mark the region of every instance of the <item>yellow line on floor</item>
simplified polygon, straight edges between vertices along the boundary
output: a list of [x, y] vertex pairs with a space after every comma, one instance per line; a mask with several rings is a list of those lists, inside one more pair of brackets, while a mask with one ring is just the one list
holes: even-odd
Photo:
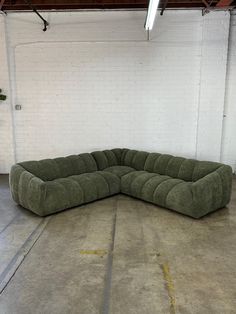
[[103, 256], [107, 254], [107, 250], [98, 249], [96, 250], [80, 250], [80, 254], [89, 255], [94, 255]]
[[171, 314], [175, 314], [175, 297], [174, 293], [175, 291], [173, 281], [170, 272], [169, 265], [166, 263], [162, 264], [162, 266], [161, 264], [164, 277], [166, 284], [167, 289], [170, 301], [170, 312]]

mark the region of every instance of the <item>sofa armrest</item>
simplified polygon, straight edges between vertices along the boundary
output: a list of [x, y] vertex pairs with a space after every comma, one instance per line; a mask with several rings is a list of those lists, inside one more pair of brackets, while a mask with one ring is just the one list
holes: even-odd
[[196, 218], [200, 217], [208, 212], [210, 212], [220, 208], [225, 207], [229, 203], [231, 195], [232, 185], [232, 168], [226, 165], [222, 165], [218, 169], [202, 178], [193, 183], [191, 187], [192, 191], [193, 198], [193, 202], [196, 214]]
[[39, 178], [35, 176], [26, 170], [20, 165], [16, 164], [11, 169], [9, 180], [10, 184], [10, 188], [14, 201], [19, 204], [28, 209], [41, 216], [44, 216], [42, 202], [45, 192], [45, 182]]

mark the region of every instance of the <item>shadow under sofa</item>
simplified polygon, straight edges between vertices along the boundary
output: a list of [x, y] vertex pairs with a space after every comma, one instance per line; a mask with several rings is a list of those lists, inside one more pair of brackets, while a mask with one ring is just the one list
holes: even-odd
[[201, 161], [172, 156], [167, 154], [151, 153], [134, 150], [117, 148], [113, 149], [51, 159], [46, 159], [38, 161], [29, 161], [18, 163], [12, 167], [10, 174], [10, 189], [15, 202], [39, 215], [44, 216], [110, 196], [121, 193], [158, 205], [195, 218], [199, 218], [217, 209], [225, 207], [230, 200], [232, 185], [232, 170], [230, 166], [215, 162]]

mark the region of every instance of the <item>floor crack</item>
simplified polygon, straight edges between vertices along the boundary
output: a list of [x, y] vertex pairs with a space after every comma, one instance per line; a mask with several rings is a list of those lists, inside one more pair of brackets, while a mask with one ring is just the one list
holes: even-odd
[[109, 314], [110, 304], [111, 285], [112, 283], [112, 273], [113, 259], [113, 255], [115, 238], [116, 228], [117, 211], [118, 201], [116, 197], [116, 199], [115, 208], [113, 218], [112, 229], [112, 233], [110, 246], [108, 255], [107, 268], [107, 273], [105, 283], [104, 294], [102, 312], [104, 314]]
[[21, 247], [11, 260], [5, 269], [0, 275], [0, 294], [2, 293], [24, 260], [42, 234], [45, 228], [52, 216], [43, 219], [29, 236]]

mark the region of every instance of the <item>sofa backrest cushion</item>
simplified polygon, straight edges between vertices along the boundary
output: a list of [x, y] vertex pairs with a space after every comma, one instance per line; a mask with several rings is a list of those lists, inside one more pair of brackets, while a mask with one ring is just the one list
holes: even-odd
[[123, 149], [121, 157], [121, 165], [131, 167], [137, 170], [144, 170], [144, 166], [149, 153], [143, 151], [131, 150], [127, 149]]
[[176, 157], [168, 154], [150, 153], [147, 158], [145, 164], [144, 169], [145, 171], [157, 173], [163, 175], [167, 175], [174, 178], [178, 178], [187, 181], [196, 181], [219, 168], [222, 164], [214, 162], [200, 161], [192, 159], [188, 159], [180, 157]]
[[28, 161], [19, 163], [22, 167], [34, 175], [45, 181], [49, 181], [60, 178], [68, 177], [68, 176], [80, 174], [88, 172], [93, 172], [98, 170], [96, 162], [91, 154], [87, 153], [82, 153], [84, 154], [74, 155], [52, 159], [46, 159], [38, 161]]
[[121, 164], [121, 161], [122, 149], [116, 148], [116, 149], [100, 151], [95, 151], [91, 153], [95, 160], [97, 164], [97, 166], [99, 170], [103, 170], [103, 169]]
[[196, 181], [219, 168], [222, 164], [214, 162], [203, 161], [199, 161], [192, 159], [188, 159], [180, 157], [176, 157], [168, 154], [152, 153], [134, 150], [116, 148], [116, 149], [100, 151], [96, 151], [92, 153], [86, 153], [51, 159], [46, 159], [38, 161], [28, 161], [19, 163], [22, 167], [34, 175], [45, 181], [49, 181], [60, 178], [64, 178], [73, 175], [100, 170], [117, 165], [121, 165], [131, 167], [137, 170], [144, 170], [152, 173], [156, 173], [161, 175], [165, 175], [187, 181]]

